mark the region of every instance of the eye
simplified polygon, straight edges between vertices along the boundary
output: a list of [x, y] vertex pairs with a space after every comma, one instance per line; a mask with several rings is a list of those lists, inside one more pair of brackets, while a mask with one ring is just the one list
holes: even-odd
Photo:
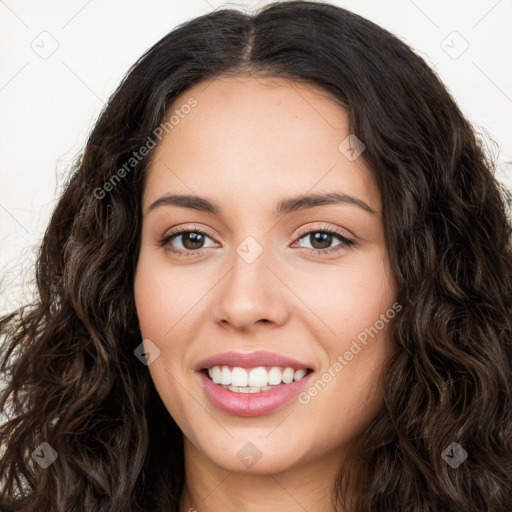
[[[305, 234], [301, 234], [299, 241], [305, 240], [306, 242], [310, 242], [310, 248], [302, 246], [299, 247], [307, 249], [309, 253], [316, 254], [324, 254], [329, 253], [351, 246], [355, 244], [354, 240], [351, 239], [341, 232], [328, 227], [323, 227], [320, 229], [307, 231]], [[337, 238], [340, 242], [332, 248], [331, 244]]]
[[[204, 245], [206, 239], [214, 240], [205, 232], [198, 230], [175, 230], [177, 231], [172, 231], [159, 242], [160, 247], [166, 248], [165, 250], [176, 254], [185, 256], [193, 253], [197, 254], [202, 252], [201, 250], [208, 246]], [[182, 246], [180, 248], [176, 248], [171, 244], [176, 241]]]
[[[215, 246], [213, 239], [205, 231], [194, 229], [177, 229], [172, 231], [160, 240], [159, 244], [164, 250], [179, 256], [189, 256], [202, 254], [204, 248]], [[315, 230], [303, 231], [298, 239], [299, 243], [303, 241], [310, 242], [310, 247], [305, 247], [300, 243], [299, 248], [304, 249], [309, 253], [317, 255], [325, 254], [355, 245], [355, 241], [349, 238], [342, 232], [325, 226]], [[334, 246], [330, 246], [337, 238], [340, 242]], [[210, 245], [205, 245], [207, 238], [212, 242]], [[176, 248], [175, 243], [182, 246]]]

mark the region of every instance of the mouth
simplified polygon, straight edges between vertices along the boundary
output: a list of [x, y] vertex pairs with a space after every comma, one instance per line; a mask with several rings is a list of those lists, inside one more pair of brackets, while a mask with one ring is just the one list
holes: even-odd
[[254, 394], [268, 391], [285, 386], [295, 382], [299, 382], [314, 371], [310, 368], [296, 368], [289, 366], [267, 366], [245, 367], [222, 365], [215, 365], [208, 368], [204, 368], [200, 371], [206, 378], [219, 387], [227, 391], [234, 393], [239, 393]]
[[311, 382], [315, 372], [311, 365], [290, 357], [263, 350], [249, 353], [229, 351], [212, 356], [198, 363], [194, 368], [206, 397], [215, 408], [224, 413], [237, 416], [259, 416], [272, 413], [290, 403]]

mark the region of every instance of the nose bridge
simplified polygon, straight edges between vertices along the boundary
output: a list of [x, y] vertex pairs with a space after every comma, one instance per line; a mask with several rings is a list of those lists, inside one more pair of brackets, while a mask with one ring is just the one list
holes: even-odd
[[[270, 252], [270, 244], [268, 239], [260, 242], [254, 235], [248, 235], [235, 247], [230, 260], [231, 270], [225, 278], [219, 301], [219, 313], [222, 319], [240, 328], [264, 319], [279, 323], [284, 320], [286, 309], [282, 286], [267, 266], [272, 266], [272, 259]], [[257, 237], [262, 238], [263, 234]]]
[[[245, 301], [248, 297], [253, 301], [261, 300], [272, 285], [269, 282], [270, 273], [267, 267], [271, 259], [269, 254], [268, 241], [261, 240], [263, 235], [259, 236], [261, 243], [252, 235], [247, 235], [242, 240], [235, 248], [231, 261], [232, 265], [231, 275], [228, 280], [230, 290], [238, 295], [238, 300]], [[268, 296], [266, 302], [268, 302]]]

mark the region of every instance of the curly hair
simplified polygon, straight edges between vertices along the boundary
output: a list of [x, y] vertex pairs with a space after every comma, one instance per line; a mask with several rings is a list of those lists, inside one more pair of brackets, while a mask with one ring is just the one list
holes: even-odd
[[[46, 230], [36, 266], [37, 301], [0, 318], [0, 369], [7, 382], [0, 395], [0, 408], [7, 418], [0, 428], [0, 505], [4, 511], [93, 512], [177, 511], [185, 479], [182, 434], [160, 399], [146, 367], [133, 356], [141, 341], [133, 290], [141, 233], [141, 197], [150, 156], [142, 159], [112, 187], [104, 187], [165, 120], [174, 99], [192, 85], [227, 74], [281, 77], [320, 87], [340, 102], [349, 115], [350, 129], [367, 147], [362, 155], [380, 190], [387, 249], [403, 310], [391, 326], [390, 339], [397, 348], [382, 386], [384, 406], [354, 448], [354, 465], [340, 472], [332, 491], [333, 506], [340, 511], [348, 485], [358, 497], [350, 512], [444, 512], [504, 512], [512, 509], [512, 266], [510, 194], [495, 177], [495, 164], [435, 72], [401, 40], [362, 17], [333, 5], [307, 1], [271, 3], [252, 15], [233, 9], [221, 9], [182, 23], [147, 51], [132, 67], [108, 101], [73, 168]], [[58, 459], [45, 470], [36, 465], [30, 454], [44, 441], [58, 452]], [[455, 470], [443, 460], [442, 452], [455, 441], [468, 452], [468, 459]]]

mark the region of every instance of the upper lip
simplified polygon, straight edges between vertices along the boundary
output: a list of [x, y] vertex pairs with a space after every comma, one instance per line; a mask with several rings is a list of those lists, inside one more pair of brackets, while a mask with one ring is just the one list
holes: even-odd
[[198, 363], [195, 369], [197, 371], [201, 371], [218, 365], [221, 366], [223, 365], [235, 367], [250, 368], [261, 366], [269, 366], [290, 367], [296, 369], [310, 369], [311, 366], [294, 359], [278, 354], [267, 351], [259, 351], [248, 353], [229, 351], [214, 355], [203, 360]]

